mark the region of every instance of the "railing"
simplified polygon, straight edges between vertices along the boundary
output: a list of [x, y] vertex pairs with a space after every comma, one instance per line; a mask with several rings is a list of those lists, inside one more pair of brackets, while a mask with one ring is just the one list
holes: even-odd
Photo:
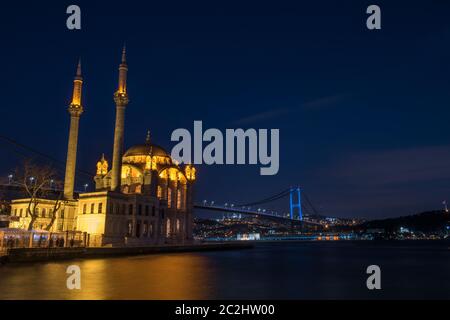
[[45, 232], [21, 230], [16, 230], [12, 231], [0, 231], [0, 249], [2, 252], [14, 248], [53, 248], [76, 247], [82, 247], [86, 246], [86, 240], [87, 236], [85, 233], [73, 231], [69, 232]]

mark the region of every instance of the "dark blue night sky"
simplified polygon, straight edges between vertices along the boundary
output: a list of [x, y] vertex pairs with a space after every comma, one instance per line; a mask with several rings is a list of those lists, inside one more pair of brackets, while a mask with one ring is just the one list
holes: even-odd
[[[77, 60], [81, 56], [83, 67], [85, 112], [81, 118], [77, 169], [95, 173], [96, 162], [103, 152], [111, 160], [115, 111], [112, 95], [117, 86], [117, 72], [123, 41], [127, 44], [129, 72], [128, 88], [131, 102], [126, 112], [125, 148], [144, 142], [147, 129], [151, 130], [153, 141], [170, 150], [174, 144], [170, 140], [171, 132], [178, 127], [193, 130], [193, 120], [202, 120], [204, 128], [280, 128], [280, 170], [277, 176], [259, 176], [259, 166], [199, 166], [196, 200], [210, 199], [219, 202], [250, 202], [278, 192], [292, 185], [300, 185], [321, 213], [332, 216], [373, 218], [403, 215], [440, 207], [443, 200], [450, 200], [450, 128], [450, 3], [446, 1], [269, 1], [129, 1], [38, 1], [16, 4], [2, 4], [0, 24], [1, 46], [1, 69], [0, 84], [2, 98], [0, 135], [8, 137], [64, 162], [66, 153], [69, 116], [67, 112]], [[6, 177], [15, 168], [22, 157], [12, 145], [0, 140], [0, 173]], [[77, 3], [82, 9], [82, 31], [69, 31], [66, 27], [66, 7]], [[382, 9], [382, 30], [370, 31], [366, 28], [366, 6], [376, 3]], [[78, 189], [87, 182], [93, 185], [93, 180], [79, 174], [77, 182]], [[287, 200], [276, 204], [276, 208], [287, 210]]]

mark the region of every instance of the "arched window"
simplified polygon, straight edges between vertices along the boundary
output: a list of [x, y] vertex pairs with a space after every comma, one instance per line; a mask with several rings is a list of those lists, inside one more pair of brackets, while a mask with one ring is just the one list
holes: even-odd
[[172, 191], [169, 187], [168, 192], [168, 208], [171, 208], [172, 206]]
[[181, 191], [179, 188], [177, 191], [177, 209], [181, 209], [182, 207], [182, 202]]
[[160, 200], [162, 197], [162, 190], [161, 186], [157, 186], [157, 196]]

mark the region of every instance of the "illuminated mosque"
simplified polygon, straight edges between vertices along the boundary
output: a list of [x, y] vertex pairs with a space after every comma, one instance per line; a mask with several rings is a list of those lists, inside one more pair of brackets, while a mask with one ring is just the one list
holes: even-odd
[[[82, 97], [82, 87], [83, 81], [80, 62], [78, 66], [74, 82], [73, 97], [68, 109], [70, 116], [70, 126], [64, 184], [64, 200], [56, 215], [56, 219], [51, 228], [51, 232], [80, 231], [89, 235], [91, 245], [132, 245], [173, 243], [178, 244], [192, 241], [193, 203], [193, 188], [196, 177], [196, 169], [191, 165], [179, 166], [163, 148], [153, 143], [148, 132], [145, 143], [133, 146], [124, 152], [124, 116], [129, 100], [127, 92], [127, 71], [126, 52], [124, 46], [119, 72], [118, 88], [114, 95], [116, 113], [112, 165], [110, 170], [108, 162], [103, 154], [97, 164], [95, 178], [95, 191], [76, 194], [74, 192], [79, 120], [83, 112]], [[26, 213], [30, 199], [16, 199], [11, 202], [11, 213], [19, 219], [10, 223], [11, 228], [27, 228], [31, 219]], [[49, 211], [54, 207], [55, 200], [47, 199], [40, 199], [37, 209], [38, 217], [34, 223], [34, 228], [43, 229], [50, 221]]]

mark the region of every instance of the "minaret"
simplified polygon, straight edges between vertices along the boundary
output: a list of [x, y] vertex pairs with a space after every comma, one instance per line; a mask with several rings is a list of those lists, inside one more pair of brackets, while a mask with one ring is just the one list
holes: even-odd
[[111, 185], [111, 190], [116, 191], [120, 191], [123, 147], [124, 135], [124, 124], [125, 110], [129, 101], [127, 91], [127, 75], [128, 67], [126, 61], [126, 50], [124, 45], [122, 55], [122, 61], [119, 67], [119, 75], [118, 88], [114, 95], [114, 99], [116, 106], [116, 116], [114, 140]]
[[82, 84], [83, 82], [81, 72], [81, 61], [79, 61], [75, 78], [74, 79], [74, 84], [72, 100], [69, 106], [68, 111], [70, 115], [70, 127], [68, 143], [66, 166], [64, 186], [64, 198], [71, 200], [73, 199], [75, 176], [76, 160], [78, 136], [79, 124], [80, 115], [83, 113], [83, 108], [81, 104], [82, 90]]

